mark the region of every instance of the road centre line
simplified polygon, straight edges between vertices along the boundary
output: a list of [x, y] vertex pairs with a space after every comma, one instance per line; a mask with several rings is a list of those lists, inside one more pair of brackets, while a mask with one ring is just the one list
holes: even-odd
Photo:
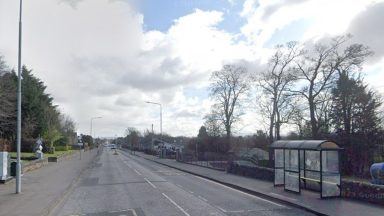
[[187, 212], [174, 201], [170, 198], [164, 193], [161, 194], [166, 198], [174, 205], [187, 216], [190, 216]]
[[219, 206], [216, 206], [218, 209], [225, 213], [227, 212], [227, 211]]
[[134, 169], [133, 169], [138, 175], [142, 175], [138, 170]]
[[154, 188], [157, 188], [155, 185], [146, 178], [143, 179]]
[[203, 197], [199, 195], [198, 196], [199, 198], [206, 202], [209, 201]]
[[235, 189], [219, 183], [213, 181], [208, 179], [203, 178], [199, 176], [194, 176], [197, 178], [201, 179], [205, 181], [210, 182], [214, 184], [218, 185], [231, 190], [236, 191], [243, 194], [256, 199], [262, 200], [262, 201], [270, 203], [280, 207], [287, 207], [283, 205], [281, 205], [272, 201], [266, 200], [268, 199], [263, 199], [263, 198], [246, 193], [242, 191], [238, 190]]

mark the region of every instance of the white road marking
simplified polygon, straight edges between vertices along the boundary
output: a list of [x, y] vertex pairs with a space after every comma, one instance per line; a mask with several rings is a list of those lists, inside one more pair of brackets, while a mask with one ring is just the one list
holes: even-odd
[[283, 205], [281, 205], [279, 204], [262, 198], [257, 196], [252, 195], [230, 187], [221, 184], [204, 178], [197, 176], [195, 176], [195, 177], [212, 183], [223, 187], [231, 190], [236, 191], [243, 194], [256, 199], [262, 200], [262, 201], [270, 203], [280, 207], [287, 207]]
[[227, 212], [227, 211], [219, 206], [216, 206], [216, 207], [225, 213]]
[[199, 198], [206, 202], [209, 201], [203, 197], [199, 195], [198, 196]]
[[143, 179], [154, 188], [157, 188], [155, 185], [146, 178]]
[[246, 211], [244, 210], [234, 210], [232, 211], [228, 211], [226, 212], [233, 213], [243, 213]]
[[187, 212], [174, 201], [170, 198], [164, 193], [161, 194], [165, 197], [174, 205], [187, 216], [190, 216]]
[[195, 192], [191, 191], [188, 191], [188, 192], [193, 194]]
[[142, 175], [138, 170], [134, 169], [134, 170], [138, 175]]

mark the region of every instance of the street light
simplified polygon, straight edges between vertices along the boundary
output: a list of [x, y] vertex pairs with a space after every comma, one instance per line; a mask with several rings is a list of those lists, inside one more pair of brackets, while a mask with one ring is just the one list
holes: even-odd
[[21, 158], [20, 160], [21, 152], [21, 68], [22, 70], [21, 61], [21, 51], [22, 31], [22, 0], [20, 0], [19, 17], [19, 28], [18, 49], [18, 80], [17, 101], [17, 156], [16, 177], [16, 192], [17, 194], [21, 192]]
[[160, 140], [162, 140], [162, 104], [148, 101], [145, 102], [149, 104], [159, 105], [160, 107]]
[[90, 135], [93, 139], [92, 128], [93, 124], [93, 120], [97, 119], [101, 119], [103, 117], [98, 116], [100, 117], [93, 117], [91, 118], [90, 129]]

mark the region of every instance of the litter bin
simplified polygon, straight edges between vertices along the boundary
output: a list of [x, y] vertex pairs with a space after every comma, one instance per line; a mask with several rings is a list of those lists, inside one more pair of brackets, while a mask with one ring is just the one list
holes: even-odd
[[16, 176], [16, 171], [17, 163], [18, 162], [15, 161], [11, 162], [10, 175], [14, 177]]

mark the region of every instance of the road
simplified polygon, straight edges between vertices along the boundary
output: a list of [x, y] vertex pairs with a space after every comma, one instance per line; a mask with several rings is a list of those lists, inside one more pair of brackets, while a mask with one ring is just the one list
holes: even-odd
[[159, 216], [182, 216], [227, 215], [231, 216], [258, 215], [313, 215], [308, 212], [290, 207], [236, 190], [214, 182], [161, 165], [130, 154], [120, 150], [116, 156], [114, 150], [104, 149], [101, 154], [91, 166], [82, 175], [76, 184], [52, 213], [52, 215], [66, 216], [71, 215], [83, 215], [96, 216], [101, 215], [112, 216], [116, 215]]

